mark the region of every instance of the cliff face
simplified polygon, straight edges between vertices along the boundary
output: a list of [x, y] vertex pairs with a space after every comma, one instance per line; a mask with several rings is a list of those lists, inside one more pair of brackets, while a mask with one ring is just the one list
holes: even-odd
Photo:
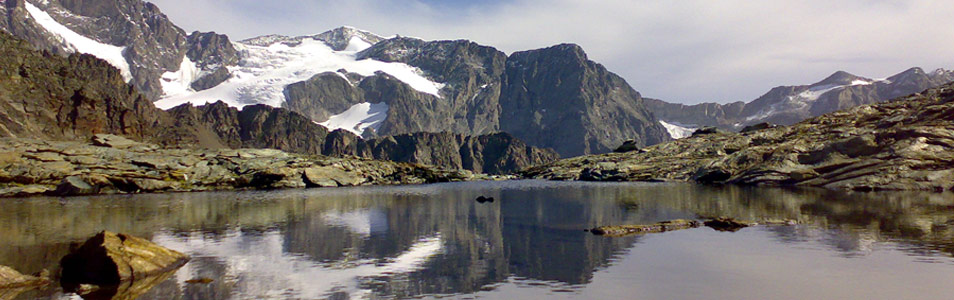
[[603, 153], [609, 152], [625, 140], [634, 139], [639, 146], [656, 144], [670, 139], [665, 130], [644, 106], [641, 96], [620, 77], [606, 70], [603, 66], [588, 60], [580, 46], [565, 44], [544, 49], [513, 53], [508, 60], [506, 80], [506, 87], [501, 96], [501, 129], [533, 145], [553, 148], [563, 156]]
[[156, 108], [133, 88], [125, 84], [121, 75], [110, 65], [92, 56], [75, 54], [67, 57], [60, 57], [48, 52], [33, 51], [28, 43], [14, 38], [0, 31], [0, 104], [0, 137], [34, 137], [48, 139], [83, 139], [97, 133], [121, 134], [139, 139], [150, 139], [163, 121], [164, 112]]
[[437, 133], [419, 133], [391, 136], [363, 141], [347, 131], [337, 130], [329, 135], [325, 148], [326, 155], [352, 155], [370, 158], [443, 166], [451, 168], [471, 170], [478, 173], [497, 174], [506, 174], [536, 165], [553, 161], [559, 157], [557, 153], [549, 149], [542, 149], [529, 146], [509, 134], [500, 133], [471, 137], [447, 132]]

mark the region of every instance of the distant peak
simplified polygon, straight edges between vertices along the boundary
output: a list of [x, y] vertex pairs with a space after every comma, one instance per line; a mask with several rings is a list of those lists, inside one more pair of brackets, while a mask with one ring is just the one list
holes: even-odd
[[838, 71], [819, 82], [812, 85], [813, 86], [830, 85], [837, 86], [846, 85], [850, 85], [856, 82], [861, 81], [873, 81], [869, 79], [862, 77], [843, 71]]

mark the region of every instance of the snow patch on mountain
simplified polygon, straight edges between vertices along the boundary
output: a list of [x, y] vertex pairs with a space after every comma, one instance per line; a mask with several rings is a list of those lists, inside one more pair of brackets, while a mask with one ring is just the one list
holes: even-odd
[[27, 11], [35, 21], [67, 46], [68, 51], [89, 54], [104, 60], [115, 67], [120, 70], [122, 76], [126, 82], [131, 81], [132, 77], [129, 64], [123, 55], [124, 47], [115, 46], [99, 42], [84, 36], [74, 31], [59, 23], [46, 12], [33, 5], [25, 0], [24, 4]]
[[201, 77], [201, 71], [194, 62], [193, 62], [185, 55], [178, 71], [172, 72], [165, 72], [161, 77], [160, 81], [162, 88], [164, 97], [169, 97], [183, 95], [194, 92], [191, 87], [192, 82], [197, 78]]
[[318, 124], [331, 130], [342, 129], [347, 130], [359, 136], [367, 129], [371, 128], [377, 131], [387, 116], [389, 106], [383, 102], [374, 104], [365, 102], [351, 106], [348, 110], [340, 114], [332, 116], [326, 121]]
[[[242, 58], [239, 64], [228, 69], [234, 75], [222, 84], [206, 90], [165, 97], [155, 103], [158, 108], [167, 109], [186, 103], [200, 105], [221, 100], [231, 106], [240, 108], [251, 104], [264, 104], [275, 107], [281, 106], [285, 102], [284, 90], [287, 85], [307, 80], [317, 74], [325, 72], [336, 72], [342, 69], [365, 76], [372, 76], [379, 72], [385, 73], [407, 84], [418, 91], [440, 97], [439, 92], [445, 85], [427, 79], [420, 69], [401, 63], [390, 63], [367, 59], [358, 60], [356, 55], [359, 51], [368, 48], [371, 44], [359, 38], [352, 38], [344, 51], [335, 51], [326, 43], [313, 37], [303, 37], [292, 43], [280, 42], [284, 39], [274, 38], [277, 42], [263, 46], [240, 42], [234, 44]], [[255, 43], [261, 43], [262, 39], [257, 39]]]
[[891, 83], [887, 80], [872, 80], [856, 79], [846, 85], [828, 84], [810, 86], [808, 89], [797, 94], [786, 97], [785, 101], [773, 104], [767, 109], [746, 118], [747, 122], [764, 119], [781, 112], [796, 110], [807, 109], [811, 103], [816, 101], [825, 94], [829, 92], [854, 86], [869, 85], [878, 82], [882, 82]]
[[678, 139], [685, 138], [691, 136], [694, 131], [698, 128], [694, 125], [687, 125], [681, 124], [674, 122], [670, 123], [660, 119], [659, 122], [667, 131], [673, 139]]

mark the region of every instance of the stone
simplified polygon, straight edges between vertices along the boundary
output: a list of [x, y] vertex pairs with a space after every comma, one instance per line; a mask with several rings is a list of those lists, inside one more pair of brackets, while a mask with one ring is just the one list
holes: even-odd
[[638, 145], [637, 141], [633, 140], [627, 140], [620, 146], [615, 149], [614, 152], [618, 153], [622, 153], [635, 151], [639, 151], [640, 149], [639, 145]]
[[78, 176], [65, 177], [52, 193], [53, 194], [59, 196], [65, 196], [88, 195], [98, 193], [98, 187], [90, 184], [83, 177]]
[[49, 279], [45, 278], [21, 274], [12, 268], [0, 265], [0, 289], [24, 287], [37, 287], [49, 284]]
[[778, 125], [770, 123], [764, 122], [756, 124], [746, 126], [739, 132], [741, 133], [745, 133], [767, 129], [775, 128], [779, 126]]
[[144, 239], [120, 233], [103, 231], [87, 240], [83, 245], [71, 251], [71, 253], [62, 258], [60, 262], [62, 268], [61, 281], [66, 285], [91, 284], [103, 286], [115, 286], [125, 281], [163, 274], [177, 269], [189, 261], [189, 257], [183, 253], [162, 247]]
[[57, 162], [64, 161], [63, 156], [59, 154], [50, 152], [40, 152], [38, 153], [29, 153], [22, 155], [26, 158], [35, 160], [43, 162]]
[[756, 224], [752, 222], [738, 221], [732, 218], [719, 217], [719, 218], [712, 219], [704, 222], [704, 225], [718, 231], [730, 232], [734, 232], [739, 230]]
[[330, 183], [334, 182], [336, 186], [356, 186], [361, 184], [364, 180], [353, 173], [346, 172], [342, 170], [332, 167], [315, 167], [304, 170], [304, 176], [306, 183], [309, 187], [324, 187], [331, 186]]
[[722, 132], [721, 130], [716, 127], [708, 126], [697, 129], [693, 132], [691, 136], [695, 137], [696, 136], [706, 135], [710, 134], [714, 134]]
[[588, 230], [595, 235], [602, 235], [614, 237], [619, 237], [639, 234], [656, 233], [693, 228], [699, 227], [699, 222], [693, 220], [677, 219], [675, 220], [665, 221], [653, 224], [645, 225], [629, 225], [607, 226], [602, 226], [590, 229]]
[[136, 146], [140, 145], [140, 143], [134, 141], [120, 136], [109, 134], [95, 134], [91, 140], [94, 145], [98, 146], [114, 148], [121, 149], [125, 149]]

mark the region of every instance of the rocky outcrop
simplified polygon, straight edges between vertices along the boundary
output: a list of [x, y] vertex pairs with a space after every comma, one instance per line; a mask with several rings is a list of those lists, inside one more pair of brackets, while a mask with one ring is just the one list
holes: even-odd
[[190, 258], [186, 255], [177, 251], [162, 247], [142, 238], [114, 232], [104, 231], [90, 238], [81, 246], [75, 249], [69, 254], [61, 259], [60, 263], [62, 268], [61, 280], [65, 285], [72, 284], [91, 284], [105, 286], [114, 286], [123, 281], [128, 281], [161, 274], [177, 269], [186, 263]]
[[61, 195], [223, 190], [244, 189], [261, 189], [394, 184], [413, 184], [481, 179], [491, 179], [486, 176], [478, 176], [469, 171], [451, 171], [414, 164], [378, 161], [355, 158], [335, 158], [323, 156], [294, 154], [272, 149], [212, 149], [206, 150], [184, 149], [163, 149], [151, 144], [139, 144], [123, 148], [95, 146], [87, 143], [42, 141], [38, 140], [3, 138], [0, 143], [0, 196], [22, 196], [42, 194]]
[[471, 137], [447, 132], [437, 133], [420, 133], [400, 135], [368, 140], [363, 140], [343, 130], [337, 130], [329, 135], [325, 145], [325, 154], [338, 156], [348, 155], [385, 160], [408, 162], [439, 166], [455, 169], [465, 169], [480, 173], [495, 174], [508, 174], [531, 166], [556, 160], [559, 156], [552, 150], [532, 147], [506, 133], [500, 133]]
[[861, 105], [879, 103], [898, 97], [936, 87], [954, 81], [954, 71], [941, 69], [928, 73], [920, 68], [912, 68], [888, 78], [879, 80], [861, 77], [842, 71], [838, 71], [821, 81], [810, 85], [776, 87], [760, 97], [748, 103], [736, 102], [726, 104], [706, 103], [694, 105], [676, 104], [654, 99], [645, 101], [647, 106], [658, 118], [666, 121], [699, 126], [715, 126], [723, 129], [736, 131], [746, 126], [766, 122], [787, 125], [793, 124], [808, 118]]
[[523, 173], [524, 177], [569, 180], [630, 181], [653, 180], [685, 180], [706, 183], [724, 183], [758, 185], [822, 187], [865, 191], [876, 190], [924, 190], [941, 191], [954, 189], [954, 118], [954, 83], [881, 104], [859, 106], [848, 110], [824, 115], [790, 126], [763, 129], [742, 134], [722, 132], [691, 137], [646, 148], [644, 152], [619, 153], [573, 158], [530, 169]]

